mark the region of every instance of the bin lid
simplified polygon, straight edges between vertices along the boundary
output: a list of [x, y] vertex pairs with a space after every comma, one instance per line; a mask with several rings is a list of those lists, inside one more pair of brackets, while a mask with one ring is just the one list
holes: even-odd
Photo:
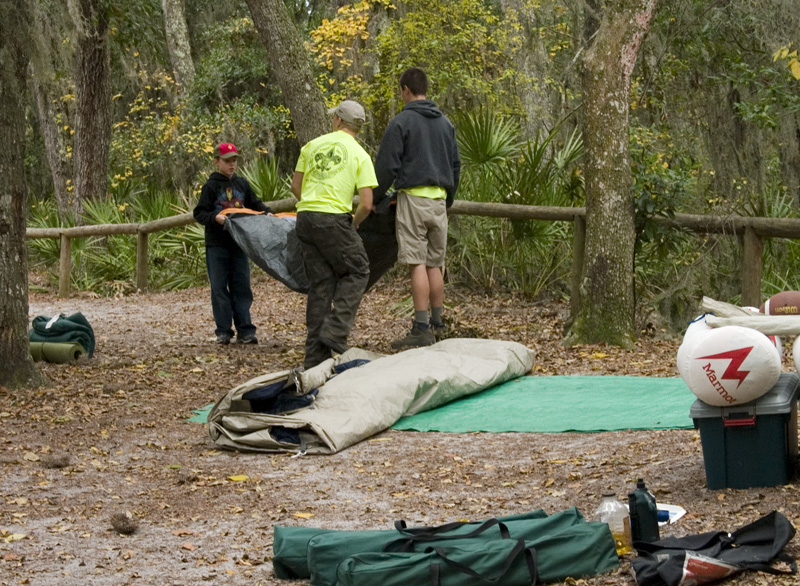
[[754, 415], [769, 415], [790, 413], [794, 402], [800, 397], [800, 376], [794, 372], [783, 372], [773, 387], [766, 393], [753, 401], [733, 406], [723, 407], [709, 405], [698, 399], [691, 405], [690, 414], [691, 419], [718, 417], [727, 417], [735, 413], [746, 413]]

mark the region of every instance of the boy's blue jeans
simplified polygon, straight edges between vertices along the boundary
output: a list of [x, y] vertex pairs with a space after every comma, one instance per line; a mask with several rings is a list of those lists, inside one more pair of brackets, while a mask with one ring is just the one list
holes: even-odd
[[212, 308], [216, 328], [215, 332], [217, 336], [233, 336], [232, 324], [235, 328], [239, 338], [256, 333], [256, 328], [251, 321], [250, 310], [253, 300], [253, 295], [250, 283], [250, 273], [249, 260], [245, 253], [237, 247], [232, 248], [222, 247], [206, 247], [206, 265], [210, 283]]

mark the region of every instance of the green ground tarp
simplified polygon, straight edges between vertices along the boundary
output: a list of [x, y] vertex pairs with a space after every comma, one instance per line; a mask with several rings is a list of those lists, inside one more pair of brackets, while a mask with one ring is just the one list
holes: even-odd
[[[694, 427], [688, 412], [696, 398], [680, 378], [665, 378], [606, 376], [549, 376], [518, 378], [469, 397], [420, 414], [400, 419], [392, 428], [398, 430], [429, 431], [464, 433], [475, 431], [498, 432], [564, 432], [569, 431], [592, 432], [632, 429], [677, 429]], [[195, 415], [187, 421], [205, 423], [213, 403], [194, 411]]]
[[634, 429], [669, 429], [694, 427], [689, 415], [690, 407], [696, 398], [681, 378], [666, 378], [611, 376], [537, 376], [521, 377], [433, 410], [402, 418], [391, 427], [396, 430], [433, 431], [456, 433], [479, 432], [565, 432], [569, 431], [592, 432]]

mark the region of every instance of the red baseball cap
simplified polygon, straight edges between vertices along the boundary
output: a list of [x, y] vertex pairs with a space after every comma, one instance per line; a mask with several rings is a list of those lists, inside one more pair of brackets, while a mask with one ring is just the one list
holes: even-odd
[[213, 155], [214, 158], [229, 159], [238, 156], [238, 152], [234, 144], [230, 143], [221, 143], [215, 147]]

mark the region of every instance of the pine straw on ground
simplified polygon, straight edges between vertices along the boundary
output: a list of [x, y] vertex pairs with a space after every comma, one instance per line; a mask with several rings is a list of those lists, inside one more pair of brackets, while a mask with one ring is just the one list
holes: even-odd
[[[796, 524], [800, 519], [798, 484], [767, 488], [711, 491], [706, 488], [700, 438], [695, 430], [634, 431], [588, 434], [477, 433], [453, 434], [388, 431], [332, 456], [299, 457], [218, 451], [209, 441], [204, 425], [185, 422], [194, 410], [216, 400], [226, 390], [257, 375], [302, 364], [305, 298], [254, 272], [254, 318], [261, 343], [257, 346], [215, 346], [207, 288], [101, 300], [82, 293], [62, 300], [49, 293], [31, 293], [30, 316], [82, 311], [94, 328], [98, 343], [94, 358], [70, 365], [40, 364], [54, 386], [30, 390], [0, 389], [0, 584], [99, 585], [293, 584], [275, 579], [271, 565], [273, 529], [276, 524], [348, 529], [388, 528], [396, 518], [418, 526], [512, 514], [541, 507], [550, 512], [576, 506], [589, 517], [605, 491], [626, 495], [638, 477], [644, 477], [660, 502], [682, 505], [689, 513], [666, 533], [678, 535], [736, 528], [778, 508]], [[676, 376], [675, 357], [679, 341], [660, 332], [642, 336], [631, 352], [604, 346], [565, 347], [560, 344], [568, 309], [564, 303], [538, 303], [514, 297], [481, 295], [452, 287], [447, 292], [447, 312], [454, 336], [515, 340], [536, 350], [533, 375], [597, 374]], [[402, 301], [407, 296], [406, 283], [399, 280], [380, 282], [364, 299], [350, 344], [388, 354], [390, 342], [409, 326]], [[617, 572], [568, 582], [589, 585], [634, 585], [628, 555]], [[748, 573], [726, 581], [731, 584], [794, 584], [794, 578]], [[127, 535], [112, 529], [112, 517], [135, 519], [136, 530]], [[798, 556], [796, 541], [787, 550]]]

